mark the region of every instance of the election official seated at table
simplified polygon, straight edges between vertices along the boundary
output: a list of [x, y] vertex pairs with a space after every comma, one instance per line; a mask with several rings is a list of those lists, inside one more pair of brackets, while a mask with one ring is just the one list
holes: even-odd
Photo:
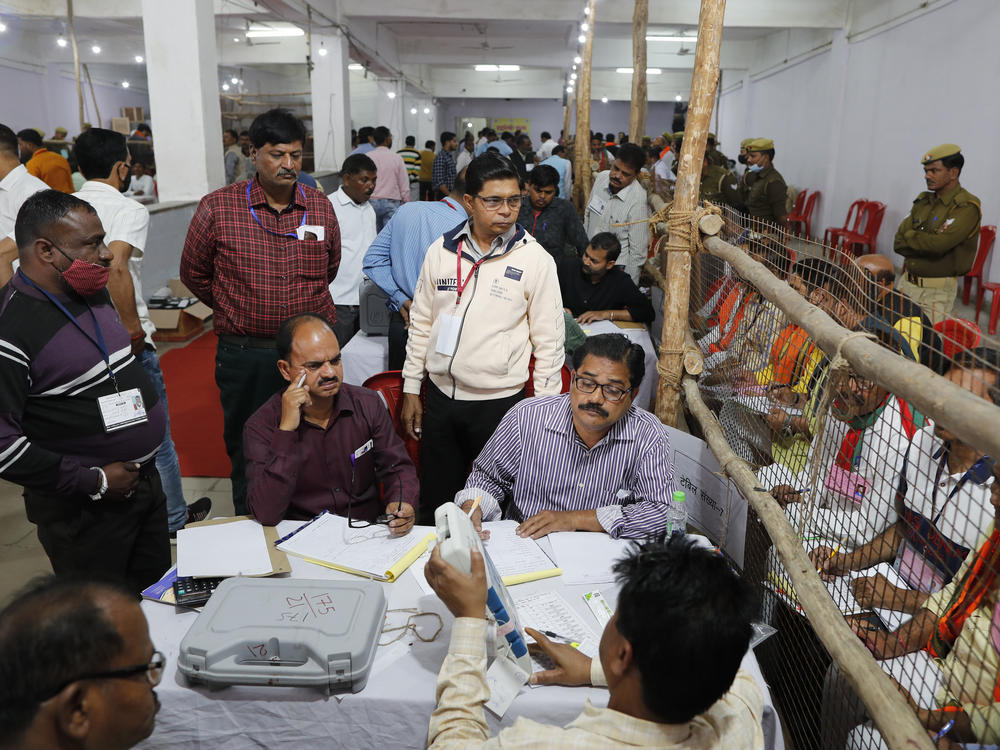
[[244, 430], [244, 451], [247, 457], [248, 503], [252, 514], [263, 524], [273, 525], [284, 519], [309, 519], [326, 510], [347, 517], [353, 525], [387, 521], [393, 535], [404, 535], [412, 528], [419, 492], [416, 471], [382, 401], [374, 391], [344, 384], [340, 346], [329, 322], [317, 314], [305, 313], [284, 320], [276, 336], [279, 372], [290, 385], [267, 400], [249, 420]]
[[557, 260], [558, 277], [564, 309], [576, 318], [583, 325], [598, 320], [625, 321], [648, 323], [653, 322], [654, 312], [651, 301], [639, 289], [622, 267], [616, 266], [621, 250], [621, 242], [612, 232], [601, 232], [593, 236], [581, 257], [567, 256]]
[[151, 641], [146, 618], [134, 593], [120, 584], [51, 576], [30, 583], [0, 613], [0, 750], [60, 750], [96, 748], [103, 750], [127, 750], [152, 734], [160, 704], [154, 689], [162, 677], [165, 661]]
[[608, 707], [598, 709], [587, 700], [580, 715], [563, 728], [521, 718], [491, 739], [482, 707], [490, 695], [485, 673], [487, 662], [486, 579], [483, 557], [473, 549], [471, 574], [464, 574], [444, 560], [436, 547], [425, 569], [426, 579], [455, 617], [448, 651], [438, 676], [436, 708], [430, 719], [428, 746], [431, 750], [532, 747], [585, 749], [629, 746], [642, 747], [735, 750], [764, 748], [762, 695], [750, 674], [739, 668], [748, 648], [756, 605], [750, 585], [731, 571], [724, 558], [712, 550], [697, 547], [680, 535], [668, 541], [656, 540], [636, 545], [614, 567], [621, 586], [616, 612], [602, 632], [598, 659], [592, 660], [571, 646], [553, 643], [538, 631], [527, 629], [555, 667], [531, 676], [532, 684], [591, 685], [609, 687]]
[[455, 494], [455, 502], [468, 511], [479, 496], [482, 502], [472, 515], [475, 524], [505, 516], [521, 522], [518, 534], [538, 538], [554, 531], [605, 531], [613, 537], [646, 537], [664, 529], [667, 505], [674, 489], [668, 436], [657, 418], [632, 404], [644, 374], [644, 350], [620, 334], [603, 334], [590, 337], [572, 354], [574, 371], [569, 394], [527, 399], [510, 408], [474, 463], [464, 489]]

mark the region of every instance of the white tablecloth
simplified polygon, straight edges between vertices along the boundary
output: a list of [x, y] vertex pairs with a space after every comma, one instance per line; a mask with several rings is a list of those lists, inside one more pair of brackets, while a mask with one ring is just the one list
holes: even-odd
[[[180, 641], [197, 616], [194, 612], [144, 600], [142, 606], [148, 620], [153, 644], [167, 657], [168, 665], [158, 692], [162, 705], [153, 734], [138, 748], [237, 750], [256, 748], [299, 750], [314, 743], [323, 748], [424, 748], [429, 718], [435, 704], [436, 677], [448, 647], [452, 618], [439, 598], [423, 593], [411, 568], [396, 583], [384, 584], [390, 609], [412, 607], [441, 614], [445, 627], [435, 641], [428, 644], [412, 638], [412, 646], [402, 645], [402, 656], [392, 662], [393, 646], [379, 648], [368, 685], [359, 693], [330, 698], [312, 689], [279, 687], [234, 687], [216, 690], [188, 686], [184, 677], [176, 672]], [[587, 698], [596, 706], [606, 706], [608, 693], [604, 688], [524, 687], [501, 721], [486, 712], [492, 734], [523, 716], [543, 723], [564, 725], [578, 716]], [[597, 634], [600, 628], [581, 597], [591, 586], [568, 586], [558, 577], [519, 585], [511, 590], [516, 594], [558, 590]], [[754, 675], [765, 696], [764, 730], [768, 748], [784, 748], [780, 727], [756, 659], [750, 651], [742, 665]], [[293, 578], [340, 579], [352, 577], [290, 556]], [[599, 587], [609, 603], [616, 600], [616, 586]], [[389, 613], [395, 625], [401, 614]], [[542, 548], [551, 551], [544, 539]]]
[[[386, 336], [368, 336], [359, 331], [343, 349], [344, 383], [361, 386], [367, 378], [388, 369], [388, 340]], [[645, 373], [635, 404], [641, 408], [649, 410], [658, 377], [656, 372], [657, 356], [649, 332], [644, 328], [621, 328], [609, 321], [598, 321], [584, 326], [584, 331], [588, 336], [603, 333], [621, 333], [643, 348]]]

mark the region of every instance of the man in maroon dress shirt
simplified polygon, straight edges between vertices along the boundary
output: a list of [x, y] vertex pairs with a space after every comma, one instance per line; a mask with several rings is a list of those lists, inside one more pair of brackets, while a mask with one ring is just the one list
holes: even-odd
[[247, 422], [244, 435], [250, 512], [263, 524], [272, 525], [283, 519], [309, 519], [325, 510], [348, 517], [353, 526], [387, 521], [392, 535], [404, 535], [412, 528], [419, 492], [416, 472], [385, 406], [375, 391], [342, 383], [343, 371], [340, 348], [329, 321], [318, 315], [304, 312], [283, 322], [277, 333], [278, 371], [289, 387], [271, 397]]
[[245, 467], [242, 443], [243, 428], [250, 415], [283, 385], [277, 372], [274, 340], [280, 321], [301, 312], [313, 311], [335, 321], [335, 310], [328, 286], [337, 274], [341, 256], [340, 231], [331, 202], [322, 191], [298, 183], [306, 134], [304, 124], [287, 110], [275, 109], [256, 117], [249, 131], [257, 173], [253, 179], [230, 184], [203, 197], [189, 227], [181, 261], [181, 279], [198, 298], [214, 310], [214, 332], [219, 336], [215, 372], [224, 418], [224, 439], [231, 462], [234, 507], [238, 514], [247, 513]]

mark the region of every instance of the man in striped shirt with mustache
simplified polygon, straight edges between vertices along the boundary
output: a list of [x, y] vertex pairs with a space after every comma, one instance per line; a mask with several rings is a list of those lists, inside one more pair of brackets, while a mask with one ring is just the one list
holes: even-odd
[[528, 399], [511, 407], [475, 462], [464, 489], [455, 495], [455, 503], [468, 510], [476, 497], [483, 496], [480, 506], [473, 515], [475, 525], [504, 516], [519, 521], [518, 535], [538, 538], [554, 531], [605, 531], [613, 537], [638, 538], [652, 535], [664, 530], [667, 506], [674, 488], [668, 436], [661, 423], [652, 414], [631, 405], [644, 374], [642, 349], [620, 334], [605, 334], [591, 337], [574, 352], [573, 383], [569, 394]]

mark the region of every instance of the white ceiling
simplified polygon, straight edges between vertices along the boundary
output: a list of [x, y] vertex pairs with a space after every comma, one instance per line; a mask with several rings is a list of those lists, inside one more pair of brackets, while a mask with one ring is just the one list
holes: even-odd
[[[354, 59], [365, 64], [375, 75], [406, 79], [410, 88], [441, 98], [463, 89], [466, 96], [511, 97], [560, 97], [577, 48], [585, 0], [339, 0], [310, 0], [313, 34], [323, 34], [337, 18], [349, 32]], [[219, 64], [223, 72], [253, 65], [277, 73], [289, 65], [304, 65], [307, 49], [304, 38], [249, 41], [242, 36], [249, 23], [290, 22], [305, 28], [308, 21], [306, 0], [215, 0]], [[730, 71], [750, 68], [756, 41], [783, 29], [822, 30], [843, 26], [850, 0], [728, 0], [721, 66]], [[75, 0], [75, 25], [83, 59], [98, 76], [144, 78], [133, 57], [143, 52], [141, 0]], [[56, 47], [55, 37], [66, 32], [64, 0], [0, 0], [0, 16], [9, 28], [0, 38], [0, 56], [11, 56], [3, 47], [19, 36], [33, 50], [34, 63], [71, 63], [71, 49]], [[630, 76], [614, 73], [614, 68], [632, 66], [632, 3], [627, 0], [598, 0], [593, 65], [603, 91], [613, 98], [629, 99]], [[649, 41], [647, 65], [663, 69], [663, 75], [650, 77], [650, 99], [672, 99], [678, 92], [686, 99], [693, 62], [693, 43]], [[699, 0], [649, 0], [649, 33], [675, 34], [693, 33], [697, 26]], [[477, 74], [471, 66], [483, 62], [521, 65], [520, 74]], [[103, 48], [98, 56], [89, 51], [94, 42]]]

